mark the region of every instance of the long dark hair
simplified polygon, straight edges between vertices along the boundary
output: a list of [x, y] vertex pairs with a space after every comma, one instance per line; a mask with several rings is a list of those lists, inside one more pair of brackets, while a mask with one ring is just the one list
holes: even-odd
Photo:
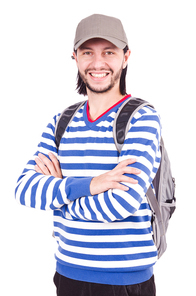
[[[87, 94], [86, 86], [81, 77], [78, 71], [77, 80], [77, 85], [76, 89], [79, 94], [83, 94], [85, 97]], [[125, 69], [123, 69], [121, 74], [120, 81], [120, 92], [122, 95], [126, 95], [126, 77], [128, 64]], [[123, 50], [125, 55], [125, 53], [129, 50], [127, 49], [129, 49], [127, 45]]]

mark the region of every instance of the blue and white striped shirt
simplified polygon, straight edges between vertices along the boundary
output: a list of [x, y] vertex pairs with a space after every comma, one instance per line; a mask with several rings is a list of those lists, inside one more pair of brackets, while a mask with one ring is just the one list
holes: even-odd
[[[159, 167], [161, 155], [159, 145], [161, 134], [160, 118], [155, 110], [149, 107], [144, 107], [135, 114], [130, 124], [130, 128], [125, 140], [124, 145], [120, 154], [116, 149], [113, 137], [113, 122], [120, 105], [128, 98], [126, 97], [111, 108], [96, 120], [92, 122], [88, 115], [88, 103], [81, 107], [66, 130], [61, 140], [58, 152], [55, 143], [55, 126], [59, 116], [55, 116], [53, 120], [47, 127], [38, 146], [38, 150], [33, 157], [27, 164], [22, 174], [19, 178], [16, 188], [16, 199], [20, 204], [35, 208], [54, 211], [54, 231], [58, 246], [56, 254], [57, 270], [60, 274], [73, 279], [106, 284], [129, 285], [146, 281], [153, 275], [153, 266], [157, 259], [157, 250], [152, 239], [151, 216], [151, 211], [145, 195]], [[141, 169], [141, 174], [132, 176], [138, 180], [138, 184], [126, 184], [130, 191], [123, 191], [115, 189], [93, 196], [90, 193], [90, 183], [92, 178], [111, 170], [120, 162], [131, 157], [137, 158], [137, 162], [131, 166]], [[40, 152], [47, 156], [50, 151], [58, 157], [62, 171], [63, 179], [59, 179], [52, 176], [45, 176], [35, 171], [35, 158]]]

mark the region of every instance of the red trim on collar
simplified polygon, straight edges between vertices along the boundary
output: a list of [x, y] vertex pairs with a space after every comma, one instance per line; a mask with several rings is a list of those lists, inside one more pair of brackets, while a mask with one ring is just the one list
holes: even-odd
[[109, 111], [120, 103], [124, 101], [128, 98], [132, 96], [130, 95], [131, 94], [127, 95], [122, 99], [115, 104], [107, 110], [97, 118], [94, 120], [93, 121], [90, 117], [89, 108], [89, 104], [88, 104], [89, 102], [87, 101], [87, 108], [86, 106], [87, 117], [89, 121], [90, 122], [94, 122], [96, 121], [103, 116]]

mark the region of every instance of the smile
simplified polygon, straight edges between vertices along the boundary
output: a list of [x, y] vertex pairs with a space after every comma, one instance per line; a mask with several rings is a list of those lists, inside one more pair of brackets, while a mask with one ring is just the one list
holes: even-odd
[[108, 75], [110, 74], [108, 73], [90, 73], [91, 76], [97, 78], [102, 78], [107, 76]]

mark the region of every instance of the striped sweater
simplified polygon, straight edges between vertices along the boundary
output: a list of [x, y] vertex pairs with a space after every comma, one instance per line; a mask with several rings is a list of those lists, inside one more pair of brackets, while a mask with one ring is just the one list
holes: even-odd
[[[161, 135], [160, 119], [156, 111], [149, 107], [144, 107], [135, 114], [130, 124], [130, 128], [125, 140], [123, 148], [120, 154], [116, 149], [113, 137], [113, 121], [120, 106], [129, 97], [127, 96], [108, 110], [94, 122], [90, 119], [88, 111], [88, 102], [79, 110], [65, 132], [60, 143], [59, 150], [56, 149], [54, 131], [59, 115], [55, 116], [42, 135], [41, 141], [38, 146], [38, 150], [28, 163], [18, 180], [15, 192], [16, 200], [23, 205], [44, 210], [52, 210], [54, 214], [54, 232], [58, 247], [55, 255], [57, 262], [57, 272], [72, 279], [106, 284], [123, 285], [129, 285], [143, 282], [149, 279], [153, 273], [153, 266], [157, 259], [157, 251], [152, 238], [151, 217], [151, 211], [145, 195], [159, 167], [161, 155], [159, 145]], [[138, 184], [127, 184], [129, 191], [123, 191], [115, 189], [93, 196], [90, 193], [90, 183], [92, 178], [113, 169], [121, 161], [133, 157], [138, 161], [132, 166], [142, 170], [141, 174], [132, 176], [138, 180]], [[50, 151], [58, 157], [62, 171], [63, 179], [59, 179], [52, 176], [45, 176], [35, 171], [35, 158], [40, 152], [47, 156]]]

